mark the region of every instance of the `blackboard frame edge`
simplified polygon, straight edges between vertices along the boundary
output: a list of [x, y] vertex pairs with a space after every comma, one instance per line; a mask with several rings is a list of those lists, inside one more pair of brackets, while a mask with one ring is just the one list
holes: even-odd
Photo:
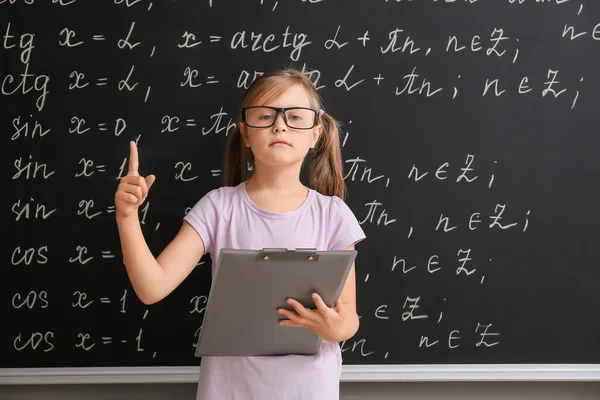
[[[433, 364], [429, 365], [348, 365], [342, 367], [341, 382], [460, 382], [506, 381], [600, 381], [600, 364]], [[41, 385], [64, 384], [132, 384], [155, 383], [198, 383], [199, 367], [101, 367], [87, 368], [26, 368], [0, 369], [0, 385]]]

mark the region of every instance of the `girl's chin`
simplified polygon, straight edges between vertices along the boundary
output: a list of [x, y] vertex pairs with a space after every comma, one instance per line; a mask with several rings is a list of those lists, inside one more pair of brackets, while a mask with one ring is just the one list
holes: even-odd
[[266, 166], [271, 167], [284, 167], [291, 166], [297, 164], [301, 164], [303, 161], [303, 159], [299, 159], [290, 155], [283, 155], [279, 156], [272, 154], [266, 155], [257, 160], [257, 162]]

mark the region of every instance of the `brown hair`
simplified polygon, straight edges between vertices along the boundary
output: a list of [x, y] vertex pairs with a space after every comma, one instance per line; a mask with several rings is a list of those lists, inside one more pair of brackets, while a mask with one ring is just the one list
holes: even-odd
[[[323, 195], [336, 196], [344, 199], [346, 190], [344, 181], [340, 139], [340, 123], [326, 112], [319, 117], [319, 122], [324, 127], [315, 148], [309, 167], [309, 186]], [[269, 100], [278, 96], [293, 85], [301, 85], [306, 91], [312, 108], [318, 110], [323, 108], [323, 102], [312, 82], [303, 72], [292, 68], [287, 68], [266, 73], [257, 78], [248, 88], [241, 102], [241, 108], [252, 105], [258, 99], [264, 96]], [[224, 175], [224, 186], [236, 186], [249, 178], [252, 172], [247, 169], [253, 162], [252, 152], [245, 145], [240, 129], [243, 117], [240, 113], [234, 130], [229, 139], [225, 156]]]

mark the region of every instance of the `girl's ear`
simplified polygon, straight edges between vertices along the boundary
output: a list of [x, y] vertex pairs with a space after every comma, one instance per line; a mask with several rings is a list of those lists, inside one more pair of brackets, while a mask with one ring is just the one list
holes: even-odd
[[244, 143], [246, 147], [250, 147], [249, 139], [245, 125], [241, 122], [238, 125], [240, 132], [244, 141]]
[[313, 141], [311, 147], [312, 148], [314, 148], [318, 142], [318, 141], [320, 137], [323, 132], [323, 124], [321, 123], [319, 123], [315, 128], [313, 131]]

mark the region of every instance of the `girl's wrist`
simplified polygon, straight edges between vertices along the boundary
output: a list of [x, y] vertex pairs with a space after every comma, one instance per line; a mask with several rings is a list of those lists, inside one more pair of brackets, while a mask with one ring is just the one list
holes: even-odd
[[333, 341], [337, 342], [341, 342], [347, 340], [351, 338], [355, 335], [358, 330], [359, 324], [359, 319], [356, 313], [346, 314], [339, 327], [333, 333]]

